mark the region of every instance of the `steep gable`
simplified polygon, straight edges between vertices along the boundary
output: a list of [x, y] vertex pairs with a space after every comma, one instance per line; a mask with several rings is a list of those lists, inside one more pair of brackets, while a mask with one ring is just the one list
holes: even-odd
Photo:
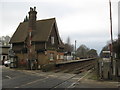
[[[57, 31], [55, 25], [56, 24], [54, 24], [49, 34], [47, 42], [47, 47], [52, 48], [52, 47], [56, 47], [57, 48], [59, 44], [59, 34], [58, 36]], [[55, 44], [52, 44], [52, 40], [53, 41], [55, 41], [53, 43]], [[51, 39], [53, 38], [54, 40]]]
[[[51, 35], [48, 36], [47, 47], [51, 49], [55, 48], [58, 49], [61, 47], [62, 48], [64, 48], [64, 45], [61, 39], [60, 38], [57, 26], [56, 21], [52, 27], [51, 32], [49, 34]], [[52, 44], [52, 38], [54, 38], [54, 44]]]
[[39, 41], [37, 42], [46, 41], [48, 40], [48, 37], [50, 33], [55, 22], [55, 18], [51, 18], [53, 19], [40, 20], [36, 22], [37, 26], [36, 24], [36, 29], [35, 34], [32, 39], [32, 41]]

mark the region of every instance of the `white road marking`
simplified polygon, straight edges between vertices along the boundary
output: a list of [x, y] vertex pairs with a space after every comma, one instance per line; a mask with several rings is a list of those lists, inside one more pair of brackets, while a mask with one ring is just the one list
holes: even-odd
[[71, 88], [75, 86], [75, 84], [76, 84], [85, 77], [89, 74], [91, 70], [89, 70], [86, 74], [75, 82], [73, 83], [68, 87], [66, 88]]
[[10, 76], [4, 76], [7, 77], [8, 79], [12, 79], [11, 78]]

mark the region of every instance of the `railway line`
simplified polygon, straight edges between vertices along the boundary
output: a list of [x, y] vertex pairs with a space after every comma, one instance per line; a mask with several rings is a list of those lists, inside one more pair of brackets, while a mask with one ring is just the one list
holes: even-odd
[[57, 88], [66, 88], [64, 89], [70, 88], [74, 88], [76, 84], [86, 76], [90, 71], [89, 69], [89, 71], [80, 73], [79, 74], [75, 74], [75, 75], [69, 78], [58, 84], [57, 84], [49, 89], [49, 90], [53, 90]]
[[78, 74], [85, 71], [92, 69], [90, 68], [95, 68], [96, 63], [96, 61], [97, 63], [96, 58], [91, 58], [93, 59], [85, 59], [81, 60], [83, 59], [79, 60], [75, 61], [76, 60], [69, 62], [71, 61], [66, 62], [62, 63], [64, 62], [60, 63], [58, 63], [57, 62], [56, 67], [54, 71], [55, 73], [59, 72], [68, 73], [74, 74]]
[[51, 87], [50, 90], [53, 90], [57, 88], [74, 88], [75, 84], [76, 84], [81, 80], [89, 73], [91, 72], [91, 69], [95, 68], [96, 60], [97, 59], [93, 59], [89, 60], [83, 60], [85, 61], [82, 60], [77, 62], [67, 63], [61, 63], [56, 66], [56, 70], [53, 71], [56, 73], [60, 72], [64, 73], [68, 73], [75, 74], [73, 76], [67, 79], [60, 83], [55, 85], [56, 86]]

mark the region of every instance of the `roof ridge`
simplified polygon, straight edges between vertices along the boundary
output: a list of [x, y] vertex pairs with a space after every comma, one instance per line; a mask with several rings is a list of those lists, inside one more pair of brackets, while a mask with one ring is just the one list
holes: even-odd
[[51, 20], [55, 20], [55, 16], [54, 18], [50, 18], [46, 19], [36, 20], [37, 21], [42, 21]]
[[[36, 20], [36, 22], [41, 21], [51, 20], [55, 20], [55, 16], [54, 18], [50, 18], [46, 19]], [[27, 23], [29, 22], [20, 22], [20, 24]]]

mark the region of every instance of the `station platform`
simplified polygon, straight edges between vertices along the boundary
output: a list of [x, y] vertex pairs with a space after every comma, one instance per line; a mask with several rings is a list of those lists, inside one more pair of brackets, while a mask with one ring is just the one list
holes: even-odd
[[84, 59], [74, 60], [68, 60], [64, 61], [56, 62], [56, 64], [62, 64], [73, 63], [86, 61], [93, 60], [95, 60], [95, 58], [86, 58], [88, 59]]

